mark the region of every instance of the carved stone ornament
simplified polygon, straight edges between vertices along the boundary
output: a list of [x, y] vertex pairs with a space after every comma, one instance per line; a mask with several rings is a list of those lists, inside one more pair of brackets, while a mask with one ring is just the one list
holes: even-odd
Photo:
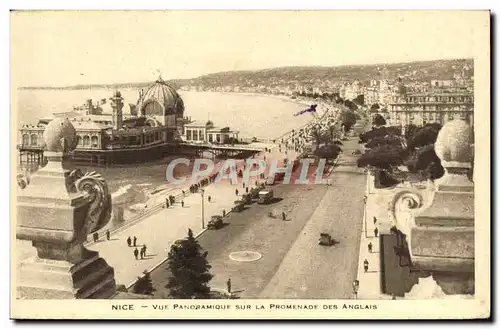
[[[474, 266], [474, 186], [467, 176], [467, 172], [471, 168], [472, 154], [471, 148], [472, 138], [470, 126], [462, 120], [457, 120], [446, 123], [439, 133], [435, 145], [436, 152], [446, 173], [434, 182], [429, 182], [427, 189], [423, 190], [411, 189], [396, 193], [389, 206], [389, 212], [395, 226], [406, 238], [413, 269], [431, 272], [434, 278], [446, 277], [448, 281], [452, 280], [467, 282], [461, 292], [470, 293], [473, 286]], [[446, 290], [453, 291], [452, 287]], [[461, 273], [454, 275], [449, 273]], [[453, 287], [457, 286], [454, 281]]]
[[76, 131], [67, 119], [54, 118], [44, 132], [46, 147], [44, 155], [48, 160], [48, 164], [29, 177], [23, 174], [18, 176], [17, 211], [17, 226], [16, 235], [18, 239], [31, 241], [37, 252], [37, 256], [23, 261], [18, 267], [19, 275], [18, 293], [20, 298], [108, 298], [115, 292], [114, 270], [94, 251], [89, 250], [84, 247], [88, 235], [106, 226], [111, 217], [111, 197], [106, 183], [102, 176], [95, 172], [84, 173], [78, 169], [72, 168], [67, 156], [76, 146]]

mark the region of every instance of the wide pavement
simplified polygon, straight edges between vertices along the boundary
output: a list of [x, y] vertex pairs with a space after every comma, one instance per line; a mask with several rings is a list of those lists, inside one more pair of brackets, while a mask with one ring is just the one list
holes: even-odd
[[[360, 235], [362, 227], [363, 207], [363, 200], [366, 178], [362, 171], [355, 167], [355, 157], [350, 155], [352, 151], [357, 148], [357, 141], [353, 139], [344, 143], [343, 150], [338, 166], [331, 175], [331, 181], [333, 185], [329, 187], [316, 210], [300, 233], [275, 274], [258, 298], [337, 298], [352, 298], [352, 281], [356, 278]], [[327, 247], [318, 245], [319, 233], [330, 233], [337, 244]]]
[[[229, 225], [218, 231], [207, 231], [197, 240], [208, 253], [208, 260], [212, 267], [211, 272], [215, 276], [210, 283], [211, 288], [226, 289], [226, 281], [231, 278], [232, 288], [239, 298], [351, 298], [351, 282], [356, 276], [363, 207], [363, 198], [366, 179], [362, 171], [355, 167], [355, 157], [350, 155], [353, 149], [357, 149], [357, 140], [344, 142], [344, 152], [337, 168], [339, 172], [334, 171], [330, 179], [334, 185], [278, 185], [273, 187], [278, 201], [268, 205], [253, 204], [241, 213], [232, 213], [227, 220]], [[166, 293], [164, 287], [169, 276], [167, 266], [163, 264], [152, 272], [153, 283], [157, 289], [156, 298], [164, 297]], [[228, 255], [238, 251], [249, 251], [261, 253], [262, 258], [252, 262], [240, 262], [232, 260]], [[327, 230], [340, 243], [331, 247], [318, 246], [319, 233]], [[286, 221], [281, 220], [282, 211], [286, 214]], [[269, 216], [270, 211], [276, 218]]]

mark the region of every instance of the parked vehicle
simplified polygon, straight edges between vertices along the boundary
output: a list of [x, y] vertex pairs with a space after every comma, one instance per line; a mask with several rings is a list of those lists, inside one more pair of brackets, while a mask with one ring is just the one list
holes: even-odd
[[252, 198], [250, 194], [248, 193], [246, 193], [242, 195], [242, 200], [241, 200], [243, 203], [248, 205], [252, 203]]
[[250, 194], [252, 199], [258, 199], [259, 197], [259, 193], [263, 188], [262, 186], [259, 186], [252, 188], [249, 193]]
[[244, 210], [244, 206], [245, 204], [240, 200], [238, 200], [234, 202], [235, 206], [232, 209], [232, 211], [236, 212], [240, 212]]
[[259, 192], [259, 196], [258, 203], [261, 204], [266, 204], [272, 201], [274, 197], [273, 190], [264, 190]]
[[223, 221], [222, 216], [218, 215], [216, 215], [211, 218], [207, 225], [207, 229], [214, 230], [215, 230], [219, 229], [223, 227]]

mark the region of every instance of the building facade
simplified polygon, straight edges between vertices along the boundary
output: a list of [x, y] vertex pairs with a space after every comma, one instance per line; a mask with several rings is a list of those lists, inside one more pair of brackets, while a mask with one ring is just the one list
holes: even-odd
[[473, 126], [474, 98], [472, 93], [463, 91], [449, 92], [408, 93], [396, 91], [391, 98], [386, 116], [389, 125], [402, 126], [413, 124], [419, 126], [428, 123], [439, 123], [443, 125], [447, 122], [456, 119], [460, 119], [468, 121]]

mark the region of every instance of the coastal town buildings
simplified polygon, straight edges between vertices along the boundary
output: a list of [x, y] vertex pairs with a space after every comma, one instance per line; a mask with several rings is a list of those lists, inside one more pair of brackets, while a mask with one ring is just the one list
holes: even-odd
[[387, 109], [386, 119], [389, 125], [404, 126], [411, 124], [419, 126], [427, 123], [431, 123], [435, 122], [444, 125], [445, 123], [454, 119], [460, 119], [468, 121], [472, 126], [473, 122], [474, 98], [472, 93], [465, 91], [444, 91], [436, 90], [427, 92], [413, 93], [407, 93], [405, 88], [400, 87], [392, 95], [389, 103]]

